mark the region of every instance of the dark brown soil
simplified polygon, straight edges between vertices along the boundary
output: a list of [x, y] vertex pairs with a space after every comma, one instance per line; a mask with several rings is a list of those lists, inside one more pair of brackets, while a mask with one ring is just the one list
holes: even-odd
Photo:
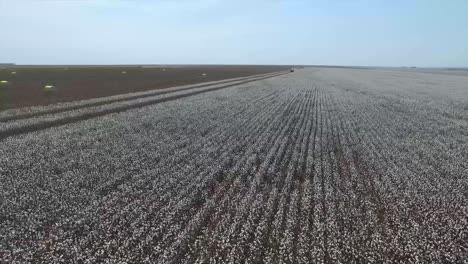
[[[0, 68], [0, 81], [5, 80], [9, 84], [0, 84], [0, 110], [30, 106], [45, 105], [61, 102], [67, 102], [149, 90], [233, 78], [285, 70], [289, 68], [288, 66], [235, 66], [207, 65], [205, 66], [74, 66], [20, 66]], [[53, 85], [56, 89], [48, 92], [43, 88], [47, 85]]]

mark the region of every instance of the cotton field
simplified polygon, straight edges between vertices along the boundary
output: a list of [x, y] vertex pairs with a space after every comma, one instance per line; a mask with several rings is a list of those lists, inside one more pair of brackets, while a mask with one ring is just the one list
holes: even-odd
[[0, 113], [0, 239], [0, 262], [83, 263], [447, 263], [462, 263], [468, 261], [468, 75], [450, 75], [443, 72], [424, 72], [390, 69], [306, 68], [245, 79], [187, 87], [164, 93], [152, 93], [93, 101], [18, 110]]

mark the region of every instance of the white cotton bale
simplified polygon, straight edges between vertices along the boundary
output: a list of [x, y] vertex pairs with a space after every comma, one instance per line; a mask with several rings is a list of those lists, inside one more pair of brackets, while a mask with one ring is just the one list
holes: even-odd
[[52, 85], [45, 85], [43, 89], [45, 91], [43, 92], [50, 93], [54, 92], [56, 91], [56, 87]]
[[43, 88], [48, 89], [52, 89], [55, 87], [52, 85], [47, 85]]

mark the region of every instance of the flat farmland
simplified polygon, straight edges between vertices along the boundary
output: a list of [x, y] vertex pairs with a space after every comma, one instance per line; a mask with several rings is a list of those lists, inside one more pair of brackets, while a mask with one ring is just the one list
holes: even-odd
[[[156, 89], [241, 77], [289, 69], [287, 66], [257, 66], [241, 65], [237, 66], [223, 65], [157, 65], [131, 66], [63, 66], [18, 66], [0, 67], [0, 81], [9, 81], [7, 85], [0, 84], [0, 110], [30, 106], [46, 105], [55, 103], [81, 100]], [[55, 91], [51, 93], [43, 89], [47, 85], [55, 86]]]
[[464, 263], [468, 257], [468, 75], [396, 69], [325, 68], [301, 68], [293, 73], [279, 72], [202, 86], [189, 86], [108, 98], [0, 112], [0, 256], [0, 262], [89, 263], [454, 263]]

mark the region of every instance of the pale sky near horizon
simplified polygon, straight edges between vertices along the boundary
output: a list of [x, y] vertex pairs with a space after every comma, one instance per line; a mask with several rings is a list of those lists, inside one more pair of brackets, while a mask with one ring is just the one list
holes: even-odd
[[242, 0], [236, 1], [206, 0], [142, 1], [118, 0], [0, 0], [0, 24], [2, 29], [0, 44], [0, 62], [11, 62], [19, 64], [301, 64], [381, 66], [458, 67], [468, 67], [468, 1], [460, 0], [445, 1], [441, 0], [348, 0], [309, 1], [293, 0]]

